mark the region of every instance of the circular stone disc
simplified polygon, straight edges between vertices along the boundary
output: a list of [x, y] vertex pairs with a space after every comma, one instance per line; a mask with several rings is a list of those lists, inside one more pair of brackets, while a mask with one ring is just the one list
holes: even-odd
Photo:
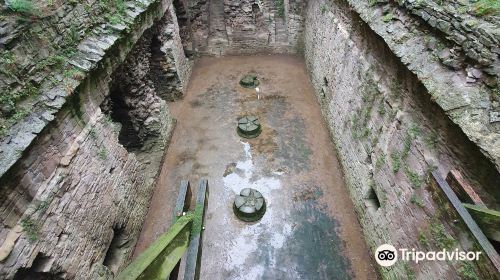
[[264, 214], [266, 210], [266, 205], [265, 200], [260, 192], [254, 189], [248, 188], [244, 188], [240, 193], [234, 200], [233, 209], [235, 213], [238, 218], [244, 221], [251, 222], [259, 220]]
[[240, 85], [243, 87], [248, 88], [256, 88], [260, 83], [256, 75], [245, 75], [240, 81]]
[[248, 138], [254, 138], [260, 135], [261, 131], [261, 126], [259, 121], [257, 117], [253, 116], [246, 116], [238, 120], [237, 132], [241, 137]]

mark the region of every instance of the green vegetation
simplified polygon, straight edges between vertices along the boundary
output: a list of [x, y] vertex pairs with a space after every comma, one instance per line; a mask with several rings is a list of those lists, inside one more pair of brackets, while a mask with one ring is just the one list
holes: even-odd
[[371, 109], [371, 105], [367, 105], [369, 106], [365, 107], [361, 110], [358, 109], [356, 114], [353, 116], [352, 121], [353, 130], [352, 133], [354, 138], [357, 139], [364, 138], [368, 136], [370, 132], [370, 128], [368, 128], [367, 124], [370, 114]]
[[370, 129], [368, 127], [364, 127], [357, 136], [360, 138], [366, 138], [370, 133]]
[[320, 9], [322, 14], [324, 14], [329, 11], [328, 6], [326, 4], [322, 4]]
[[25, 109], [18, 109], [9, 119], [2, 123], [0, 123], [0, 136], [4, 136], [7, 132], [7, 129], [10, 127], [18, 121], [22, 119], [28, 115], [29, 111]]
[[122, 15], [118, 13], [116, 14], [111, 14], [107, 16], [107, 20], [110, 24], [115, 25], [123, 23], [124, 19]]
[[360, 139], [365, 138], [370, 135], [371, 130], [368, 125], [368, 120], [369, 122], [371, 112], [373, 107], [376, 96], [380, 94], [376, 85], [372, 78], [365, 78], [365, 85], [362, 90], [363, 94], [361, 98], [363, 102], [362, 108], [357, 109], [356, 113], [352, 118], [352, 125], [353, 127], [352, 134], [355, 139]]
[[416, 279], [416, 277], [415, 273], [411, 267], [408, 263], [405, 263], [404, 266], [406, 271], [406, 275], [408, 280], [412, 280]]
[[[406, 130], [405, 136], [403, 140], [403, 149], [399, 152], [394, 152], [391, 154], [392, 164], [392, 169], [395, 174], [400, 170], [402, 165], [408, 157], [413, 141], [419, 137], [421, 133], [421, 129], [414, 123], [410, 128]], [[417, 188], [420, 187], [423, 182], [422, 178], [416, 173], [410, 170], [408, 166], [407, 167], [405, 163], [404, 168], [405, 173], [413, 187]]]
[[38, 89], [33, 84], [29, 83], [27, 83], [24, 89], [17, 91], [13, 91], [9, 93], [0, 96], [0, 104], [15, 107], [16, 103], [20, 100], [24, 98], [29, 96], [33, 96], [38, 94]]
[[[11, 127], [30, 112], [32, 103], [20, 103], [26, 99], [31, 99], [40, 94], [42, 86], [51, 86], [62, 85], [68, 92], [73, 90], [75, 84], [68, 79], [81, 80], [85, 77], [83, 72], [68, 64], [68, 60], [78, 51], [77, 46], [86, 30], [82, 28], [81, 23], [77, 21], [67, 28], [58, 44], [52, 43], [55, 36], [44, 31], [44, 25], [36, 22], [28, 29], [19, 36], [20, 44], [26, 44], [26, 49], [36, 49], [39, 44], [45, 44], [46, 51], [35, 53], [26, 57], [20, 58], [21, 53], [5, 50], [0, 53], [0, 72], [11, 80], [16, 81], [11, 88], [6, 88], [0, 96], [0, 105], [2, 112], [0, 119], [0, 136], [5, 135]], [[125, 0], [99, 0], [93, 5], [81, 3], [94, 25], [109, 22], [114, 23], [125, 22], [127, 7]], [[31, 0], [10, 0], [5, 3], [11, 13], [7, 13], [1, 17], [14, 17], [23, 18], [28, 15], [30, 19], [40, 13], [47, 14], [49, 6], [53, 11], [63, 3], [52, 0], [39, 2]], [[76, 0], [65, 1], [73, 6], [82, 2]], [[30, 77], [45, 78], [32, 83]], [[25, 61], [30, 61], [29, 67], [24, 67]], [[62, 73], [63, 79], [54, 79]]]
[[125, 0], [115, 0], [107, 1], [101, 0], [98, 4], [100, 10], [104, 12], [106, 15], [106, 21], [112, 24], [117, 24], [124, 23], [126, 14], [126, 8]]
[[15, 62], [14, 56], [11, 51], [4, 51], [0, 56], [0, 64], [3, 65], [7, 66], [10, 68], [14, 66]]
[[38, 226], [28, 217], [26, 217], [21, 220], [21, 226], [22, 226], [24, 231], [25, 231], [29, 241], [32, 242], [36, 241], [38, 239], [38, 235], [39, 233]]
[[408, 135], [409, 133], [415, 140], [419, 135], [420, 137], [421, 131], [421, 130], [419, 126], [415, 124], [412, 124], [409, 129], [408, 131]]
[[85, 76], [83, 72], [78, 69], [74, 67], [66, 70], [65, 70], [63, 74], [64, 78], [69, 79], [73, 79], [79, 81], [83, 80]]
[[411, 148], [411, 143], [412, 145], [413, 138], [410, 133], [407, 132], [403, 141], [403, 148], [401, 152], [401, 157], [402, 159], [406, 159], [408, 155]]
[[114, 123], [112, 118], [109, 114], [105, 114], [103, 119], [105, 123], [107, 123], [109, 125], [113, 125]]
[[395, 17], [396, 16], [392, 13], [389, 13], [385, 15], [382, 18], [382, 19], [384, 22], [388, 22], [392, 21]]
[[427, 147], [431, 149], [434, 149], [436, 146], [438, 142], [438, 138], [436, 133], [434, 132], [432, 132], [426, 136], [424, 140]]
[[48, 201], [40, 201], [35, 208], [35, 212], [41, 212], [41, 213], [45, 212], [48, 208], [50, 204]]
[[401, 160], [400, 156], [398, 152], [395, 152], [391, 154], [392, 164], [392, 170], [395, 174], [396, 173], [400, 170], [401, 166]]
[[362, 96], [362, 101], [365, 103], [369, 102], [373, 102], [374, 100], [374, 96], [373, 92], [366, 90], [365, 90]]
[[67, 58], [63, 56], [59, 55], [53, 55], [55, 56], [50, 56], [41, 60], [41, 61], [37, 63], [34, 69], [36, 71], [44, 70], [45, 69], [50, 66], [51, 67], [58, 69], [62, 67], [66, 64]]
[[98, 157], [102, 160], [106, 160], [108, 157], [108, 150], [103, 146], [98, 152]]
[[478, 280], [480, 279], [477, 275], [471, 263], [469, 262], [463, 262], [462, 266], [458, 269], [458, 273], [466, 280]]
[[383, 116], [384, 115], [386, 114], [386, 110], [384, 102], [382, 102], [384, 101], [380, 102], [378, 109], [378, 113]]
[[478, 15], [494, 15], [499, 16], [500, 14], [500, 1], [496, 0], [480, 0], [475, 3], [473, 8], [473, 12]]
[[409, 180], [413, 188], [420, 188], [423, 182], [423, 181], [419, 175], [415, 172], [411, 171], [408, 167], [405, 167], [405, 174]]
[[496, 97], [496, 98], [500, 99], [500, 88], [495, 88], [493, 89], [492, 90], [492, 94], [491, 92], [492, 97]]
[[369, 5], [372, 6], [376, 5], [378, 2], [377, 0], [368, 0]]
[[378, 170], [385, 164], [385, 156], [383, 153], [377, 160], [375, 165], [375, 169]]
[[438, 219], [434, 219], [430, 224], [430, 228], [431, 236], [433, 236], [434, 240], [439, 248], [440, 249], [451, 249], [456, 245], [456, 241], [452, 236], [447, 233], [444, 226]]
[[438, 168], [434, 165], [432, 164], [428, 164], [430, 165], [427, 165], [426, 170], [424, 176], [424, 180], [428, 185], [432, 177], [432, 172]]
[[277, 12], [277, 16], [280, 17], [284, 17], [285, 15], [285, 9], [284, 0], [274, 0], [275, 5]]
[[429, 242], [424, 232], [423, 231], [419, 231], [418, 238], [419, 241], [421, 245], [428, 249], [429, 247]]
[[421, 198], [416, 194], [415, 193], [411, 195], [410, 202], [417, 205], [417, 206], [422, 207], [424, 206], [424, 202], [422, 198]]
[[35, 11], [34, 10], [33, 4], [31, 0], [12, 0], [6, 3], [9, 9], [13, 10], [11, 11], [27, 14], [31, 14]]
[[410, 126], [410, 127], [406, 132], [405, 139], [404, 137], [403, 144], [404, 144], [403, 149], [401, 152], [401, 157], [402, 159], [406, 159], [410, 151], [413, 140], [417, 139], [421, 132], [420, 128], [416, 125], [414, 124]]
[[[13, 115], [3, 116], [4, 120], [0, 125], [0, 135], [5, 134], [7, 129], [23, 118], [28, 114], [28, 110], [17, 107], [19, 102], [29, 97], [37, 96], [40, 92], [40, 86], [28, 81], [21, 89], [12, 90], [0, 96], [0, 105], [12, 108]], [[36, 73], [42, 71], [51, 71], [61, 69], [68, 65], [67, 64], [68, 53], [61, 52], [63, 53], [46, 57], [37, 62], [31, 72]], [[7, 73], [11, 76], [17, 78], [13, 73], [16, 73], [16, 60], [13, 54], [7, 51], [0, 56], [0, 71]], [[56, 85], [60, 82], [52, 76], [46, 79], [50, 82], [52, 82], [52, 85]], [[71, 43], [76, 45], [76, 41]]]
[[89, 131], [89, 134], [92, 139], [96, 139], [97, 137], [97, 132], [95, 128], [96, 127], [92, 127]]
[[79, 32], [79, 28], [76, 24], [72, 24], [64, 35], [63, 42], [62, 46], [64, 47], [60, 49], [60, 55], [63, 57], [68, 58], [74, 55], [77, 51], [77, 45], [80, 40], [81, 37]]

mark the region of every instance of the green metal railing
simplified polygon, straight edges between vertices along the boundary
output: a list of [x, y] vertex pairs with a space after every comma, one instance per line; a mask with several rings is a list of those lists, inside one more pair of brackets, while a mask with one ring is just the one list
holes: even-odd
[[114, 279], [123, 280], [148, 279], [147, 280], [177, 278], [178, 271], [174, 271], [186, 253], [184, 279], [194, 280], [199, 278], [199, 273], [201, 258], [201, 242], [204, 218], [204, 214], [208, 199], [208, 184], [207, 180], [201, 179], [198, 189], [196, 203], [194, 210], [188, 212], [191, 193], [190, 186], [188, 181], [182, 181], [179, 194], [174, 212], [174, 217], [173, 224], [167, 232], [163, 234]]

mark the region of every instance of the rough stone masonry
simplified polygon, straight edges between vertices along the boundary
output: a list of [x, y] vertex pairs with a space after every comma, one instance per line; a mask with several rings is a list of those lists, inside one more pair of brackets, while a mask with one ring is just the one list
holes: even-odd
[[[126, 263], [133, 249], [147, 211], [155, 180], [163, 154], [175, 122], [170, 116], [166, 104], [157, 93], [155, 84], [150, 78], [153, 37], [165, 59], [162, 65], [164, 72], [175, 72], [171, 86], [181, 93], [189, 75], [190, 64], [182, 51], [175, 14], [170, 1], [152, 1], [128, 6], [121, 23], [97, 25], [92, 28], [85, 20], [81, 29], [89, 28], [90, 32], [84, 36], [70, 57], [64, 73], [58, 75], [57, 68], [50, 84], [41, 79], [43, 92], [33, 98], [31, 110], [21, 123], [14, 124], [2, 139], [1, 158], [2, 171], [0, 208], [2, 224], [0, 230], [0, 273], [2, 279], [48, 277], [70, 279], [96, 279], [115, 272]], [[138, 140], [134, 148], [120, 141], [123, 133], [136, 136]], [[62, 6], [59, 13], [80, 11], [87, 4], [79, 4], [74, 7]], [[111, 98], [117, 83], [128, 94], [118, 99]], [[113, 118], [118, 113], [125, 114], [130, 123], [121, 122]]]
[[[458, 0], [437, 1], [347, 0], [144, 0], [118, 1], [84, 0], [52, 4], [39, 0], [31, 10], [12, 11], [10, 1], [0, 2], [0, 278], [29, 277], [49, 277], [69, 279], [89, 279], [110, 278], [128, 262], [148, 208], [156, 176], [175, 123], [169, 113], [167, 103], [181, 98], [189, 80], [191, 65], [196, 56], [266, 53], [292, 53], [304, 56], [321, 107], [335, 144], [367, 243], [372, 249], [383, 243], [423, 249], [442, 247], [443, 240], [465, 250], [474, 246], [470, 235], [446, 216], [446, 210], [436, 202], [426, 186], [429, 173], [435, 169], [444, 177], [450, 169], [460, 169], [489, 208], [499, 209], [500, 203], [500, 109], [499, 80], [500, 28], [498, 11], [483, 13], [475, 3]], [[455, 279], [473, 274], [480, 279], [494, 279], [496, 273], [486, 259], [475, 264], [422, 262], [419, 266], [401, 263], [390, 269], [379, 269], [384, 279], [429, 278]]]

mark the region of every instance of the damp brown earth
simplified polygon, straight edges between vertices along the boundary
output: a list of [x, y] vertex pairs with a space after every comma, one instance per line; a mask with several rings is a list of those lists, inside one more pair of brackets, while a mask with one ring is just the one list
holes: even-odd
[[[142, 251], [170, 226], [180, 180], [188, 179], [195, 188], [200, 178], [208, 178], [210, 193], [205, 225], [201, 273], [202, 279], [377, 279], [371, 254], [364, 241], [332, 143], [311, 86], [303, 61], [298, 57], [286, 55], [264, 55], [241, 57], [202, 58], [197, 61], [187, 92], [183, 100], [168, 105], [178, 122], [170, 144], [146, 220], [134, 255]], [[234, 197], [244, 188], [258, 189], [266, 198], [267, 210], [262, 220], [252, 223], [246, 223], [237, 219], [232, 208]], [[237, 120], [246, 115], [258, 116], [263, 132], [255, 139], [241, 138], [236, 132]], [[241, 87], [238, 82], [245, 74], [256, 74], [260, 81], [258, 91]]]

